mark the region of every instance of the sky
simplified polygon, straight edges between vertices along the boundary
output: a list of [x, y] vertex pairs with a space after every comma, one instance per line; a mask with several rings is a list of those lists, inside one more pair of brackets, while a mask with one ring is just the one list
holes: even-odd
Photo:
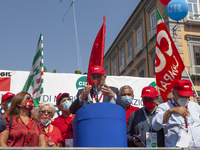
[[[43, 42], [44, 64], [48, 72], [50, 72], [57, 68], [57, 73], [73, 73], [77, 70], [81, 70], [84, 74], [88, 69], [89, 60], [93, 44], [97, 34], [103, 23], [103, 16], [106, 15], [105, 49], [104, 54], [106, 53], [132, 13], [137, 6], [140, 0], [74, 0], [74, 7], [69, 7], [72, 1], [73, 0], [0, 0], [0, 70], [26, 71], [30, 71], [35, 53], [38, 40], [41, 32], [43, 35]], [[76, 36], [75, 32], [74, 13], [75, 11], [75, 17], [78, 39], [78, 43], [81, 59], [81, 66], [78, 65]], [[68, 12], [63, 21], [63, 17], [68, 10]]]

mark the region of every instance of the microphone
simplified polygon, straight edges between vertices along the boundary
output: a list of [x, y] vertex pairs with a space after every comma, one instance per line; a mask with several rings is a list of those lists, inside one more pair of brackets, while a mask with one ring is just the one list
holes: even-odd
[[95, 90], [96, 100], [96, 102], [98, 102], [98, 98], [97, 89], [98, 81], [97, 80], [93, 80], [93, 86]]

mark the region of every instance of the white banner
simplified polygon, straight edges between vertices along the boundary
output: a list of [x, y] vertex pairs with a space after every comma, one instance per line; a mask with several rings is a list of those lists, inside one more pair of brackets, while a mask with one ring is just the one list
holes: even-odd
[[[42, 96], [40, 101], [47, 101], [55, 105], [56, 105], [56, 96], [60, 93], [66, 92], [70, 94], [72, 100], [74, 101], [76, 98], [77, 90], [80, 88], [84, 88], [86, 84], [86, 80], [87, 76], [85, 75], [74, 74], [60, 73], [44, 73], [43, 79], [44, 79], [43, 87], [44, 91], [43, 96]], [[153, 82], [155, 82], [155, 78], [141, 78], [137, 77], [121, 76], [107, 76], [106, 81], [105, 81], [107, 85], [116, 87], [120, 89], [120, 87], [124, 85], [128, 85], [132, 87], [134, 91], [134, 98], [133, 105], [137, 107], [142, 107], [141, 95], [141, 91], [143, 87], [150, 85]], [[24, 85], [30, 72], [26, 71], [18, 71], [0, 70], [0, 100], [2, 96], [2, 95], [9, 91], [15, 94], [16, 94], [22, 91]], [[5, 89], [6, 91], [3, 90]]]

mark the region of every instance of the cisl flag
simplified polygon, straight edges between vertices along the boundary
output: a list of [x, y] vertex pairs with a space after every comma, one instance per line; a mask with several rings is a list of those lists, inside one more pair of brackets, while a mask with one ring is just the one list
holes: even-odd
[[105, 15], [104, 18], [103, 24], [96, 37], [95, 41], [93, 45], [92, 51], [90, 57], [88, 69], [87, 79], [87, 83], [90, 85], [92, 85], [90, 77], [90, 70], [93, 66], [97, 65], [99, 66], [103, 66], [104, 49], [105, 47], [105, 27], [106, 29], [105, 22]]
[[158, 91], [165, 102], [166, 100], [167, 94], [170, 92], [173, 87], [175, 81], [181, 78], [181, 74], [183, 71], [185, 67], [180, 56], [176, 47], [170, 34], [158, 9], [157, 7], [157, 27], [156, 46], [155, 71], [156, 83]]
[[33, 98], [34, 102], [34, 106], [37, 106], [39, 103], [41, 95], [42, 97], [43, 89], [42, 85], [43, 81], [43, 77], [42, 79], [43, 73], [43, 36], [41, 32], [38, 42], [37, 46], [36, 51], [32, 65], [32, 67], [28, 78], [23, 89], [23, 91], [27, 91]]

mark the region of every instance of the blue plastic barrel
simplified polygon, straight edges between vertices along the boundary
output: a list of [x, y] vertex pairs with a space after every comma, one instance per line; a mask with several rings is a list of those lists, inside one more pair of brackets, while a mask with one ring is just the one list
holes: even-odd
[[73, 146], [76, 147], [127, 147], [126, 123], [126, 116], [124, 108], [118, 105], [110, 103], [96, 103], [92, 104], [86, 105], [82, 107], [76, 112], [75, 117], [73, 123]]

